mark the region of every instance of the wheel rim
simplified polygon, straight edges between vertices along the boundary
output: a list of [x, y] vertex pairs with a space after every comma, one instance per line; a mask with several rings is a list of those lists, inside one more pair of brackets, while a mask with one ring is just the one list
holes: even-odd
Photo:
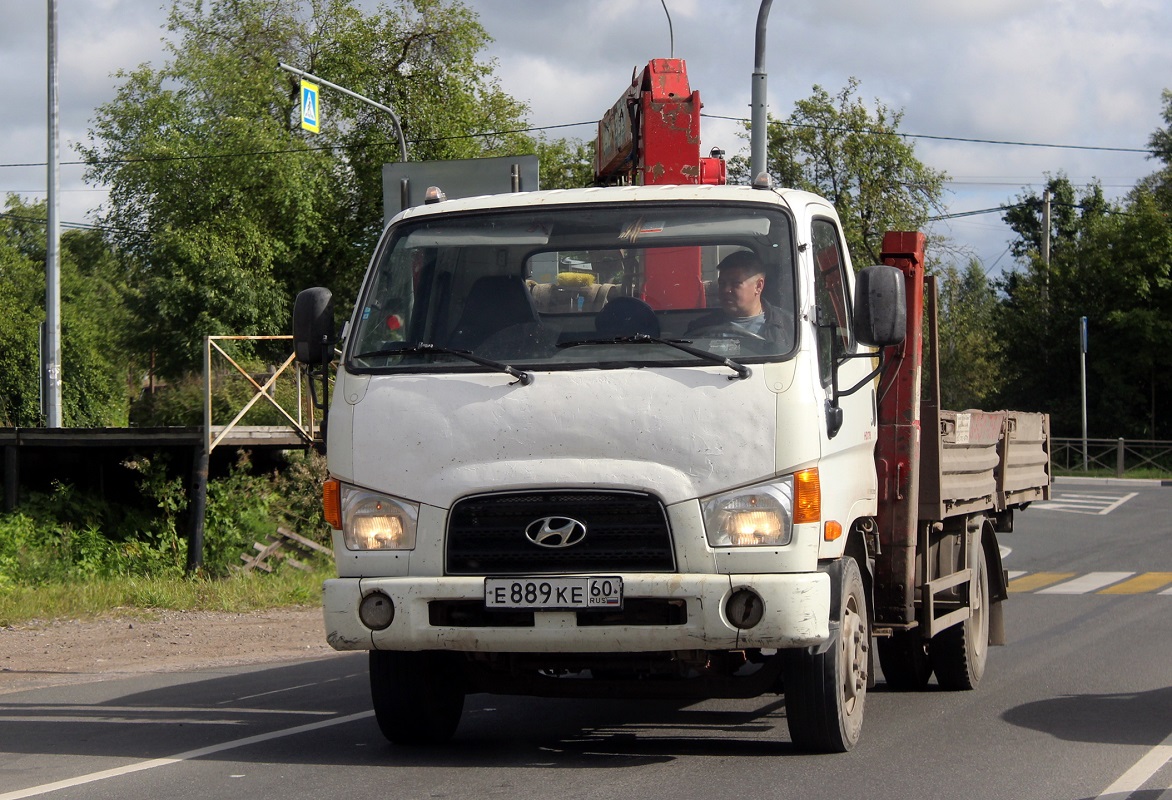
[[975, 633], [971, 638], [973, 651], [979, 662], [983, 660], [988, 644], [987, 585], [987, 577], [983, 558], [978, 558], [974, 577], [973, 586], [975, 590], [971, 594], [970, 600], [971, 618], [971, 630]]
[[856, 598], [852, 596], [848, 600], [845, 607], [842, 628], [842, 647], [841, 651], [843, 667], [842, 671], [844, 708], [848, 714], [853, 714], [864, 699], [867, 683], [868, 647], [865, 617], [860, 613]]

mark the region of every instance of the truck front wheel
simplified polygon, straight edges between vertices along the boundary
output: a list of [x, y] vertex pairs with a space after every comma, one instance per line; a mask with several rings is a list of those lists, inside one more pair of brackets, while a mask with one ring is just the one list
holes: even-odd
[[867, 689], [870, 639], [870, 622], [861, 574], [854, 559], [847, 557], [840, 562], [836, 586], [832, 591], [832, 611], [837, 614], [829, 648], [817, 653], [807, 649], [785, 651], [784, 676], [786, 714], [791, 740], [801, 749], [819, 752], [845, 752], [852, 749], [860, 737]]
[[444, 652], [400, 652], [371, 650], [369, 656], [369, 671], [374, 712], [380, 731], [390, 742], [400, 745], [422, 745], [443, 743], [453, 736], [461, 718], [465, 695], [462, 669], [457, 655]]

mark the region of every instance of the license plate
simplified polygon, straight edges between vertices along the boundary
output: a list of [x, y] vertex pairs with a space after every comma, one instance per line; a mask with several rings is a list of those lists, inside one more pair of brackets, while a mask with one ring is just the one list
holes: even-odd
[[485, 578], [485, 606], [490, 609], [538, 610], [570, 610], [617, 609], [622, 607], [622, 579], [618, 577], [580, 576], [576, 577], [520, 578]]

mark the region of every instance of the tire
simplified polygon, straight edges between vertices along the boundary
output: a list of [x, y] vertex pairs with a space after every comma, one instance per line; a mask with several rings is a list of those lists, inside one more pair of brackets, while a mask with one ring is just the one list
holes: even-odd
[[853, 558], [842, 559], [837, 585], [832, 592], [832, 610], [837, 616], [832, 622], [832, 639], [824, 652], [815, 653], [808, 649], [785, 651], [784, 683], [787, 720], [791, 740], [800, 749], [816, 752], [847, 752], [857, 744], [860, 736], [867, 690], [870, 640], [870, 624], [861, 573]]
[[921, 630], [913, 628], [909, 630], [894, 633], [891, 637], [875, 639], [880, 664], [887, 686], [894, 691], [921, 691], [927, 686], [933, 670]]
[[934, 637], [931, 644], [931, 660], [939, 685], [946, 690], [971, 690], [977, 688], [985, 670], [989, 645], [990, 599], [988, 572], [984, 549], [978, 536], [971, 559], [974, 575], [969, 587], [971, 616], [962, 623], [941, 632]]
[[443, 652], [410, 652], [370, 651], [369, 670], [373, 706], [377, 723], [384, 737], [394, 744], [409, 746], [440, 744], [450, 739], [458, 726], [463, 710], [465, 692], [459, 655]]

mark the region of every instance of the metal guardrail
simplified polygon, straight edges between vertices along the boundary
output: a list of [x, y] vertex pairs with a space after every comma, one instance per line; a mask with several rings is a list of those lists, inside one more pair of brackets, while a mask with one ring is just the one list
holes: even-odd
[[[256, 403], [263, 399], [275, 408], [288, 422], [291, 429], [307, 444], [314, 445], [316, 433], [313, 404], [304, 402], [301, 386], [303, 376], [301, 366], [295, 363], [295, 356], [292, 351], [262, 385], [217, 343], [221, 341], [287, 341], [292, 343], [293, 337], [289, 335], [259, 336], [234, 335], [204, 336], [204, 421], [205, 453], [209, 453], [229, 435]], [[212, 392], [213, 354], [218, 354], [250, 383], [255, 392], [230, 422], [223, 426], [212, 426]], [[297, 389], [297, 404], [296, 417], [283, 408], [271, 392], [278, 379], [292, 366]], [[307, 408], [307, 422], [303, 414], [303, 408]]]
[[1164, 440], [1114, 439], [1051, 438], [1051, 459], [1053, 468], [1067, 470], [1112, 470], [1116, 477], [1123, 477], [1129, 472], [1144, 468], [1172, 473], [1172, 441]]

